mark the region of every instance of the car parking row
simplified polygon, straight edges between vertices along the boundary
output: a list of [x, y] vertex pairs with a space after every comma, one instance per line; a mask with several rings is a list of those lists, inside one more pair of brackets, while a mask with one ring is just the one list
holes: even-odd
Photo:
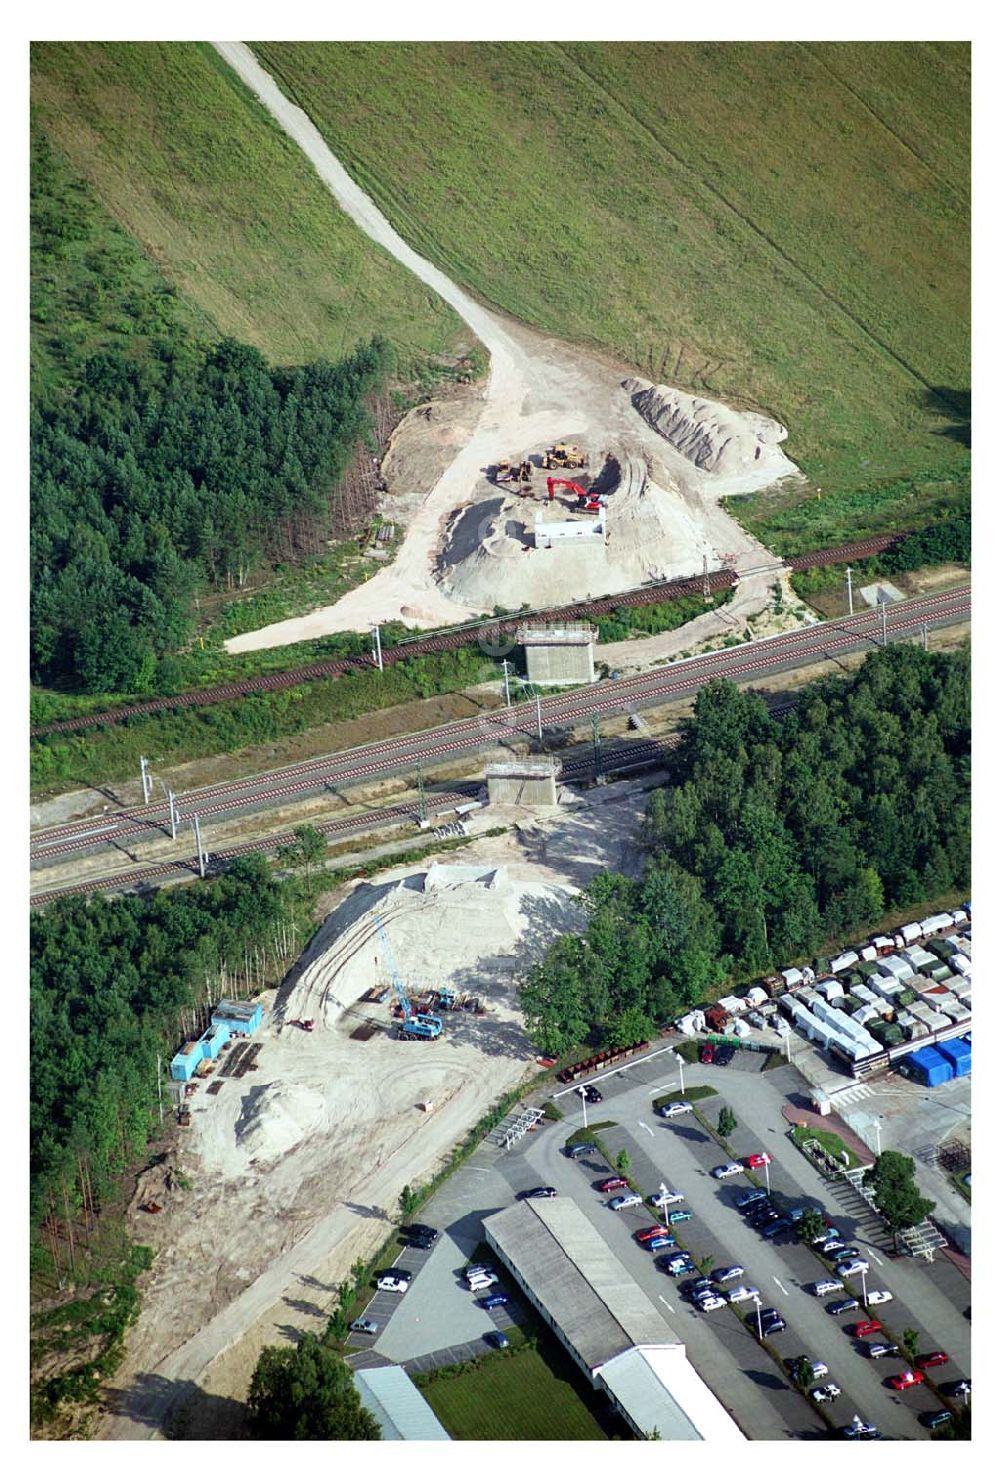
[[[691, 1291], [708, 1291], [697, 1286], [697, 1264], [725, 1255], [728, 1264], [733, 1248], [741, 1248], [740, 1261], [750, 1266], [761, 1263], [766, 1270], [753, 1278], [762, 1304], [768, 1298], [781, 1307], [760, 1307], [760, 1328], [769, 1342], [792, 1328], [783, 1342], [797, 1335], [804, 1345], [794, 1358], [820, 1351], [819, 1362], [837, 1361], [832, 1382], [851, 1399], [862, 1413], [874, 1408], [883, 1431], [898, 1438], [913, 1438], [921, 1433], [913, 1413], [929, 1415], [941, 1407], [931, 1390], [915, 1385], [906, 1396], [912, 1411], [904, 1410], [896, 1391], [887, 1390], [872, 1376], [863, 1338], [832, 1337], [832, 1319], [819, 1309], [823, 1299], [811, 1297], [808, 1305], [803, 1287], [823, 1278], [812, 1250], [794, 1241], [794, 1224], [771, 1206], [782, 1203], [779, 1171], [773, 1197], [761, 1215], [739, 1216], [734, 1195], [706, 1182], [718, 1165], [719, 1150], [706, 1134], [667, 1120], [657, 1125], [660, 1133], [674, 1136], [685, 1130], [684, 1144], [691, 1155], [692, 1184], [685, 1200], [702, 1208], [684, 1228], [681, 1237], [694, 1259], [671, 1262], [670, 1253], [658, 1257], [660, 1268], [675, 1276], [695, 1276]], [[635, 1179], [655, 1183], [665, 1155], [650, 1156], [630, 1135], [628, 1149], [633, 1159]], [[630, 1204], [618, 1211], [635, 1234], [649, 1232], [648, 1212]], [[728, 1299], [713, 1295], [701, 1298], [701, 1307], [718, 1315]], [[749, 1190], [754, 1197], [745, 1208], [764, 1207], [766, 1190]], [[750, 1334], [756, 1332], [757, 1309], [749, 1313]], [[780, 1233], [764, 1238], [777, 1222]], [[657, 1246], [656, 1238], [647, 1238], [644, 1244]], [[676, 1164], [676, 1154], [667, 1149], [671, 1162]], [[673, 1192], [690, 1187], [675, 1183]]]

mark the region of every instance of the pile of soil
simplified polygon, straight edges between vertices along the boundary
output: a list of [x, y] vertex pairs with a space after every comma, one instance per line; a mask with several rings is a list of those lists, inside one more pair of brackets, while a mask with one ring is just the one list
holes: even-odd
[[729, 478], [753, 475], [763, 485], [784, 476], [797, 473], [797, 469], [779, 449], [779, 443], [787, 438], [787, 429], [775, 421], [757, 413], [739, 412], [723, 404], [693, 396], [683, 391], [637, 378], [629, 378], [622, 384], [631, 396], [633, 406], [647, 423], [700, 470]]

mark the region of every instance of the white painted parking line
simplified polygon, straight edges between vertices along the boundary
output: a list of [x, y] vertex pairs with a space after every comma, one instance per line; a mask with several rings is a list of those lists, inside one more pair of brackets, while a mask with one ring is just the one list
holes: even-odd
[[783, 1294], [787, 1296], [789, 1294], [787, 1290], [777, 1277], [773, 1276], [772, 1278], [779, 1288]]
[[673, 1088], [679, 1086], [679, 1082], [673, 1081], [649, 1089], [648, 1095], [655, 1096], [665, 1091]]
[[674, 1313], [675, 1309], [662, 1295], [658, 1295], [658, 1299], [666, 1306], [671, 1313]]
[[878, 1256], [874, 1252], [869, 1249], [869, 1254], [874, 1261], [880, 1266], [884, 1264]]
[[653, 1130], [646, 1123], [639, 1119], [638, 1125], [646, 1131], [652, 1136], [654, 1136]]

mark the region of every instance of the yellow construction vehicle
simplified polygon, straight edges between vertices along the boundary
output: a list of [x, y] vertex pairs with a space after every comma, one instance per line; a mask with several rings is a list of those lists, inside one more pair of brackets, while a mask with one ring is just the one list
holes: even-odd
[[498, 461], [495, 467], [493, 475], [493, 482], [498, 483], [511, 481], [517, 479], [518, 473], [510, 458], [503, 458]]
[[531, 482], [533, 471], [533, 466], [530, 460], [526, 459], [521, 461], [517, 478], [523, 485]]
[[557, 468], [585, 468], [588, 464], [588, 457], [579, 447], [563, 443], [559, 443], [545, 451], [540, 463], [544, 469]]

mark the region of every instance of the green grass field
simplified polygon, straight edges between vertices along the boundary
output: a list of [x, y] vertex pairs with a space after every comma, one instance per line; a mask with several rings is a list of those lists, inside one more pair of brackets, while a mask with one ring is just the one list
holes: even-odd
[[[903, 483], [955, 478], [958, 499], [968, 459], [961, 438], [969, 371], [969, 48], [963, 44], [414, 44], [254, 43], [263, 62], [315, 121], [343, 161], [412, 244], [487, 299], [531, 324], [611, 350], [656, 378], [766, 410], [790, 427], [788, 451], [829, 494], [888, 483], [878, 515], [883, 526], [913, 519]], [[801, 517], [842, 529], [867, 510], [807, 501]], [[799, 491], [755, 516], [767, 528], [804, 500]]]
[[36, 43], [31, 50], [32, 105], [37, 123], [117, 222], [135, 239], [169, 284], [192, 304], [214, 337], [229, 334], [257, 347], [276, 363], [299, 363], [321, 356], [336, 360], [357, 342], [378, 333], [392, 339], [406, 367], [430, 354], [453, 355], [471, 348], [474, 341], [451, 310], [371, 242], [338, 209], [306, 160], [207, 43]]
[[545, 1338], [536, 1349], [530, 1345], [514, 1346], [509, 1352], [492, 1354], [452, 1376], [427, 1380], [418, 1376], [416, 1382], [443, 1425], [455, 1440], [604, 1440], [608, 1437], [595, 1415], [607, 1416], [607, 1400], [587, 1387], [559, 1346]]

